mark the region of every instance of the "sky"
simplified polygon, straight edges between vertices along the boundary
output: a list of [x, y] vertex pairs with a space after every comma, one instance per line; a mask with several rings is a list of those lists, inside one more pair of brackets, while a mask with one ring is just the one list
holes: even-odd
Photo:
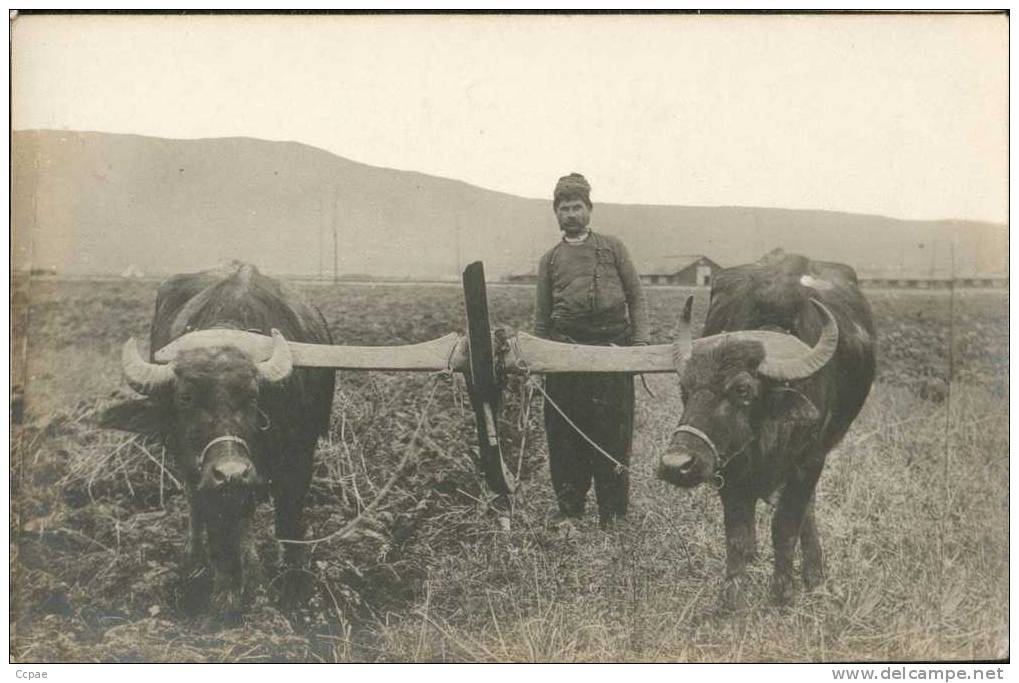
[[13, 28], [12, 127], [88, 130], [182, 138], [241, 136], [304, 142], [364, 163], [449, 177], [523, 197], [549, 197], [557, 177], [575, 170], [590, 178], [593, 201], [716, 206], [737, 205], [840, 210], [917, 219], [960, 218], [1007, 222], [1007, 19], [997, 15], [775, 16], [420, 16], [140, 17], [20, 16]]

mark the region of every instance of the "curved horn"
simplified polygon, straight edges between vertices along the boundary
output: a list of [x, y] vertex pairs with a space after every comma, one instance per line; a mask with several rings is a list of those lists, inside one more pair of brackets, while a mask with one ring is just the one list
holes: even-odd
[[142, 358], [139, 352], [136, 339], [132, 336], [124, 345], [122, 349], [122, 369], [127, 383], [137, 392], [144, 395], [149, 395], [173, 381], [173, 369], [168, 365], [160, 365], [147, 362]]
[[278, 330], [273, 329], [271, 333], [273, 338], [273, 349], [271, 357], [265, 361], [256, 363], [256, 369], [261, 380], [271, 383], [279, 382], [289, 377], [293, 369], [293, 361], [290, 348], [286, 340]]
[[673, 359], [676, 372], [681, 375], [686, 362], [690, 358], [693, 343], [692, 320], [692, 311], [695, 304], [694, 296], [690, 295], [686, 299], [683, 312], [674, 332], [673, 353]]
[[758, 372], [768, 378], [781, 381], [804, 379], [813, 375], [825, 366], [833, 357], [837, 348], [839, 336], [837, 323], [831, 311], [813, 297], [810, 301], [820, 310], [825, 321], [819, 339], [813, 347], [808, 346], [791, 335], [783, 335], [786, 339], [771, 337], [763, 341], [766, 354], [765, 358], [758, 368]]

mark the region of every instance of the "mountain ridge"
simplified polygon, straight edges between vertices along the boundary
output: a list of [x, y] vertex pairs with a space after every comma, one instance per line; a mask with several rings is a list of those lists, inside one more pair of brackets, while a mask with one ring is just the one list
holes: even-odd
[[[132, 264], [151, 274], [195, 270], [234, 258], [258, 263], [266, 272], [325, 276], [333, 273], [333, 234], [336, 230], [336, 273], [404, 277], [451, 277], [468, 261], [484, 259], [491, 278], [529, 271], [559, 236], [549, 200], [523, 197], [417, 171], [372, 166], [299, 141], [270, 141], [244, 136], [184, 140], [93, 131], [19, 130], [12, 135], [14, 257], [16, 266], [50, 268], [69, 273], [119, 273]], [[1007, 228], [1002, 224], [960, 219], [921, 221], [826, 210], [730, 206], [652, 205], [596, 202], [592, 228], [621, 236], [640, 265], [670, 253], [702, 253], [726, 266], [755, 259], [775, 247], [850, 264], [863, 272], [903, 272], [916, 275], [942, 275], [951, 270], [970, 272], [1003, 272], [1006, 268]]]

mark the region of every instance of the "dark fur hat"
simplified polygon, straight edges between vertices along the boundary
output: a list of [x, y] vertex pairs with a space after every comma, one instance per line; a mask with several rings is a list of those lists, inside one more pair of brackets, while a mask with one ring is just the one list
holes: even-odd
[[590, 209], [592, 205], [590, 198], [591, 187], [585, 176], [575, 172], [560, 178], [557, 183], [554, 191], [553, 200], [553, 207], [556, 209], [561, 201], [579, 199], [583, 201]]

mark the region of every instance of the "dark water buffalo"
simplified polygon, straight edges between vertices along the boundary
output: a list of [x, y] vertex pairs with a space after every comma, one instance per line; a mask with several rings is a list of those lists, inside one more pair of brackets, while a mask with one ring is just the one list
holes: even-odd
[[680, 424], [659, 464], [658, 478], [682, 487], [692, 487], [709, 480], [720, 486], [727, 545], [727, 564], [722, 603], [732, 605], [740, 598], [745, 565], [755, 556], [755, 510], [758, 499], [778, 500], [771, 525], [775, 562], [771, 588], [774, 601], [784, 604], [794, 595], [793, 556], [798, 541], [801, 545], [801, 574], [806, 588], [813, 588], [823, 580], [822, 552], [814, 517], [814, 492], [828, 452], [839, 443], [864, 403], [875, 375], [875, 330], [869, 305], [861, 294], [853, 268], [839, 264], [815, 262], [800, 256], [779, 254], [757, 263], [721, 270], [714, 283], [703, 338], [694, 341], [680, 379], [684, 408]]
[[[213, 582], [213, 611], [236, 614], [257, 582], [259, 566], [252, 527], [255, 503], [267, 488], [274, 501], [276, 534], [283, 540], [303, 537], [302, 509], [310, 482], [317, 437], [327, 431], [334, 389], [334, 371], [293, 367], [286, 340], [328, 344], [332, 340], [321, 314], [286, 286], [259, 273], [253, 266], [242, 264], [226, 270], [174, 276], [159, 287], [151, 333], [152, 355], [143, 361], [132, 338], [123, 349], [123, 369], [128, 384], [146, 397], [112, 406], [102, 417], [103, 426], [162, 437], [185, 483], [190, 511], [189, 558], [197, 569], [210, 568]], [[169, 364], [154, 364], [154, 352], [194, 331], [234, 329], [274, 335], [271, 356], [257, 359], [233, 345], [216, 343], [216, 332], [203, 337], [205, 342], [180, 351]], [[290, 572], [283, 584], [283, 601], [292, 601], [301, 588], [299, 572]], [[301, 563], [301, 546], [285, 545], [283, 556], [287, 568]]]

